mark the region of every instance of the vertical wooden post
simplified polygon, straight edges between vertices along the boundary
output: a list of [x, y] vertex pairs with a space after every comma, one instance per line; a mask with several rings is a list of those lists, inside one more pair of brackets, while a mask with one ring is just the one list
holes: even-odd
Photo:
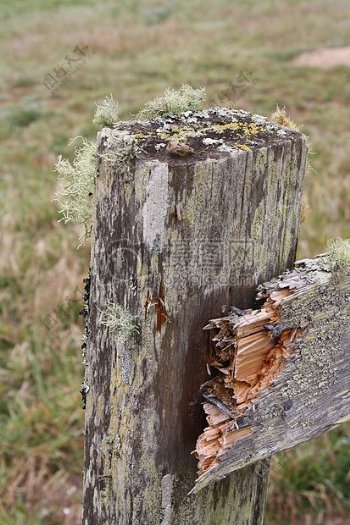
[[[85, 389], [87, 396], [85, 440], [84, 525], [261, 524], [263, 519], [268, 467], [260, 462], [245, 468], [189, 497], [196, 475], [196, 461], [191, 453], [205, 424], [199, 389], [208, 378], [205, 364], [210, 347], [209, 334], [201, 330], [208, 320], [225, 312], [229, 305], [251, 306], [256, 285], [291, 266], [295, 257], [306, 152], [305, 138], [299, 133], [268, 123], [264, 118], [243, 112], [219, 109], [194, 114], [189, 112], [178, 118], [160, 118], [150, 122], [121, 123], [116, 130], [103, 130], [99, 149], [101, 153], [110, 137], [122, 129], [139, 138], [143, 153], [126, 174], [117, 173], [111, 161], [102, 161], [96, 183], [96, 212], [88, 310]], [[106, 320], [105, 312], [115, 316], [115, 329]], [[182, 148], [181, 140], [186, 140], [189, 148]], [[131, 328], [137, 318], [138, 332]]]

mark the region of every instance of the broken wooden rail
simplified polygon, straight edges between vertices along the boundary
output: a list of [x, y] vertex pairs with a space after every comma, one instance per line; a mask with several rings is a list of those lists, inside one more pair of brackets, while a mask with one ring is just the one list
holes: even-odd
[[[216, 108], [202, 111], [188, 111], [180, 115], [122, 123], [103, 129], [99, 136], [99, 164], [94, 197], [96, 205], [89, 287], [87, 291], [87, 328], [84, 346], [86, 368], [84, 389], [86, 401], [84, 499], [84, 525], [229, 524], [244, 525], [262, 524], [269, 467], [263, 462], [249, 465], [194, 494], [188, 495], [196, 480], [197, 464], [192, 452], [205, 425], [200, 387], [207, 379], [206, 362], [210, 344], [209, 332], [201, 330], [208, 320], [228, 313], [230, 304], [245, 309], [253, 304], [256, 285], [293, 266], [299, 227], [302, 189], [307, 150], [306, 138], [300, 133], [274, 124], [262, 117], [242, 111]], [[122, 172], [118, 166], [128, 158], [125, 144], [131, 144], [138, 153]], [[214, 470], [203, 472], [199, 488]]]
[[216, 372], [215, 377], [203, 385], [204, 409], [207, 415], [208, 425], [197, 441], [196, 454], [199, 461], [199, 478], [193, 491], [201, 489], [208, 483], [222, 478], [235, 470], [316, 436], [332, 428], [350, 417], [350, 266], [337, 261], [336, 256], [329, 253], [313, 259], [306, 259], [297, 263], [294, 270], [286, 272], [279, 277], [259, 286], [257, 299], [265, 301], [259, 309], [240, 310], [235, 307], [228, 316], [210, 321], [206, 328], [214, 333], [212, 350], [208, 363]]

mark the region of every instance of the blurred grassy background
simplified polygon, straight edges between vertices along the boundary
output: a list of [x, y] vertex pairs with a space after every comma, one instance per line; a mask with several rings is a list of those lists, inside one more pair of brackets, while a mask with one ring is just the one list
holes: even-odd
[[[274, 1], [226, 0], [204, 3], [197, 0], [99, 2], [63, 0], [1, 0], [0, 131], [1, 144], [0, 183], [1, 214], [0, 287], [0, 367], [0, 523], [6, 525], [74, 525], [80, 523], [83, 413], [78, 392], [83, 375], [79, 346], [83, 326], [78, 316], [82, 279], [88, 271], [89, 246], [77, 250], [77, 228], [57, 222], [57, 208], [52, 200], [56, 185], [53, 167], [57, 154], [73, 155], [67, 144], [70, 137], [81, 135], [93, 137], [97, 131], [92, 123], [95, 102], [111, 92], [120, 103], [122, 119], [127, 117], [166, 88], [188, 83], [196, 87], [207, 86], [209, 103], [239, 107], [268, 116], [279, 103], [303, 128], [313, 142], [312, 168], [305, 185], [310, 212], [302, 228], [298, 256], [316, 254], [332, 236], [350, 237], [350, 69], [345, 67], [326, 69], [294, 66], [293, 60], [300, 52], [350, 44], [350, 3], [339, 0]], [[350, 524], [350, 426], [344, 427], [274, 459], [266, 524]], [[65, 84], [69, 68], [67, 56], [81, 66]], [[49, 74], [57, 78], [55, 94], [47, 86]], [[92, 57], [83, 61], [78, 47]]]

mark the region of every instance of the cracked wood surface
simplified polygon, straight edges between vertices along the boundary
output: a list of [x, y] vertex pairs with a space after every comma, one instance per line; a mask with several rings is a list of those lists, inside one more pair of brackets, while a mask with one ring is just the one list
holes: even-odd
[[[170, 524], [218, 525], [222, 524], [251, 525], [262, 524], [269, 464], [263, 461], [243, 469], [193, 495], [187, 495], [195, 482], [197, 467], [193, 452], [197, 438], [205, 426], [199, 386], [207, 379], [206, 356], [210, 345], [209, 334], [201, 329], [207, 320], [225, 313], [225, 305], [235, 304], [244, 309], [252, 304], [256, 285], [292, 266], [295, 256], [306, 154], [306, 142], [301, 134], [273, 125], [274, 141], [267, 138], [245, 150], [211, 153], [183, 158], [147, 153], [132, 166], [128, 176], [116, 174], [112, 165], [102, 160], [96, 183], [96, 211], [88, 309], [85, 382], [86, 402], [84, 498], [84, 525]], [[138, 319], [139, 332], [122, 338], [101, 322], [102, 311], [111, 303], [118, 304]]]
[[350, 417], [349, 359], [350, 353], [350, 270], [348, 266], [340, 265], [328, 253], [316, 258], [298, 262], [294, 270], [260, 286], [258, 297], [266, 300], [260, 309], [241, 312], [232, 312], [229, 316], [211, 321], [206, 328], [214, 331], [215, 350], [212, 365], [220, 374], [203, 386], [203, 394], [206, 399], [204, 407], [209, 425], [198, 439], [196, 450], [200, 472], [194, 492], [242, 467], [314, 437], [333, 428]]

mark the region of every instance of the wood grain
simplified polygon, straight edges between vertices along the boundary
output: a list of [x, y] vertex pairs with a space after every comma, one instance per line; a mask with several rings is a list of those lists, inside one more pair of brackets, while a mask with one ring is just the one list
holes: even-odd
[[[208, 378], [206, 363], [210, 347], [209, 334], [201, 330], [207, 319], [224, 314], [232, 303], [242, 308], [252, 305], [256, 285], [292, 266], [296, 249], [307, 144], [302, 134], [274, 126], [258, 117], [259, 133], [254, 131], [257, 126], [241, 127], [239, 137], [226, 135], [221, 144], [230, 143], [226, 149], [203, 145], [197, 137], [187, 141], [195, 154], [179, 158], [156, 149], [156, 129], [170, 123], [164, 118], [150, 124], [122, 123], [121, 128], [142, 135], [150, 128], [143, 155], [130, 168], [128, 176], [117, 174], [112, 164], [101, 160], [95, 190], [96, 210], [88, 308], [85, 384], [87, 388], [85, 440], [84, 525], [229, 524], [262, 524], [268, 471], [267, 461], [250, 466], [194, 495], [187, 495], [195, 482], [197, 466], [193, 453], [198, 435], [203, 431], [205, 420], [201, 404], [200, 385]], [[124, 339], [102, 323], [101, 317], [108, 304], [118, 304], [138, 319], [139, 333]], [[235, 123], [253, 118], [244, 112], [212, 110], [196, 116], [201, 125], [205, 122], [208, 129], [205, 136], [213, 137], [210, 126], [221, 122], [223, 113]], [[248, 148], [241, 149], [242, 135], [252, 133]], [[99, 152], [103, 151], [105, 137], [118, 129], [102, 131]], [[183, 118], [171, 121], [180, 126], [190, 127]]]

